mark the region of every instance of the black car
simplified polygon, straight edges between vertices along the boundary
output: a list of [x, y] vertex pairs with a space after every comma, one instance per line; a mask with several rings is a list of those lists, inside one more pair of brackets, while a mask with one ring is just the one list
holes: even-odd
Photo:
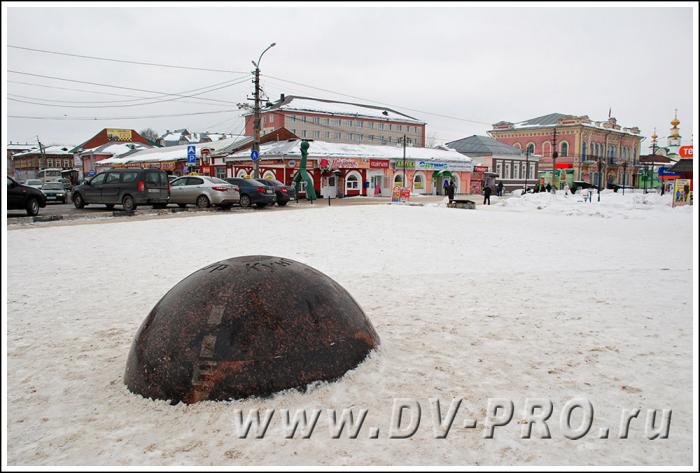
[[126, 168], [124, 169], [112, 169], [98, 174], [93, 178], [74, 188], [72, 198], [75, 207], [80, 209], [89, 204], [104, 204], [110, 209], [119, 204], [127, 211], [135, 210], [138, 205], [149, 204], [156, 208], [164, 208], [169, 202], [170, 194], [168, 177], [166, 173], [158, 169]]
[[239, 187], [240, 197], [240, 205], [243, 207], [248, 207], [254, 203], [257, 207], [262, 208], [268, 205], [272, 205], [276, 202], [276, 197], [274, 188], [252, 179], [238, 178], [226, 178], [224, 180]]
[[25, 210], [28, 216], [36, 216], [39, 212], [39, 208], [46, 207], [46, 196], [38, 189], [20, 184], [8, 175], [7, 180], [7, 210]]
[[42, 185], [41, 189], [42, 193], [46, 196], [47, 202], [60, 202], [64, 204], [67, 202], [67, 198], [69, 193], [65, 187], [65, 184], [62, 182], [49, 182]]
[[276, 195], [277, 204], [280, 206], [285, 206], [290, 200], [295, 198], [295, 190], [294, 186], [288, 186], [281, 182], [277, 180], [273, 179], [255, 179], [261, 183], [273, 187]]
[[579, 189], [583, 189], [596, 188], [596, 186], [592, 184], [585, 181], [573, 181], [570, 189], [572, 193], [576, 193]]

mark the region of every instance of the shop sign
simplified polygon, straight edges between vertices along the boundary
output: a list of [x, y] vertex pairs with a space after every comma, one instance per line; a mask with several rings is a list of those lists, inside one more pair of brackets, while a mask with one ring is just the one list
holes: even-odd
[[677, 179], [674, 181], [673, 194], [673, 207], [686, 205], [692, 203], [692, 193], [690, 185], [690, 180], [686, 179]]
[[685, 145], [687, 146], [681, 146], [679, 149], [679, 155], [683, 158], [692, 158], [693, 156], [693, 147], [689, 145]]
[[176, 168], [176, 163], [174, 162], [162, 162], [160, 166], [161, 169], [163, 170], [167, 170], [174, 171]]
[[680, 174], [668, 171], [670, 169], [664, 166], [660, 166], [658, 170], [658, 175], [660, 179], [667, 178], [681, 177], [680, 176]]
[[296, 161], [294, 160], [288, 160], [287, 162], [287, 166], [293, 168], [296, 166]]
[[369, 162], [369, 167], [375, 169], [388, 169], [389, 167], [389, 161], [387, 160], [378, 160], [370, 159]]
[[107, 129], [106, 132], [108, 139], [115, 141], [129, 141], [132, 139], [132, 135], [131, 130], [123, 129]]
[[[338, 158], [330, 160], [330, 168], [338, 169], [359, 168], [366, 168], [367, 164], [358, 159], [346, 158]], [[321, 163], [322, 163], [326, 160], [321, 159]], [[325, 167], [322, 164], [321, 167]]]
[[403, 168], [410, 169], [414, 169], [415, 167], [415, 162], [413, 161], [408, 160], [404, 161], [402, 160], [398, 160], [394, 162], [394, 168], [399, 169], [405, 169]]
[[479, 172], [483, 173], [484, 172], [488, 172], [488, 166], [474, 166], [473, 170], [475, 173]]

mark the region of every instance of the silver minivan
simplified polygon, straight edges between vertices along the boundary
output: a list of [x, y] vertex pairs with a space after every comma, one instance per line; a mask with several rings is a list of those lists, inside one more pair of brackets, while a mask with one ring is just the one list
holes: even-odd
[[170, 202], [178, 204], [182, 209], [189, 204], [193, 204], [200, 208], [206, 208], [212, 206], [217, 206], [225, 208], [229, 208], [240, 201], [240, 195], [238, 186], [230, 184], [223, 180], [215, 177], [207, 176], [184, 176], [174, 180], [170, 184]]

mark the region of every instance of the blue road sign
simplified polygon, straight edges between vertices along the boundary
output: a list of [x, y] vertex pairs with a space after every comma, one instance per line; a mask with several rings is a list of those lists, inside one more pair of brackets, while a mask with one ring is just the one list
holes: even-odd
[[259, 159], [259, 152], [256, 150], [252, 150], [251, 153], [251, 160], [256, 161]]
[[189, 173], [189, 168], [186, 166], [184, 166], [183, 169], [183, 175], [185, 175]]
[[192, 164], [192, 165], [196, 164], [196, 146], [194, 145], [188, 145], [187, 150], [187, 164]]

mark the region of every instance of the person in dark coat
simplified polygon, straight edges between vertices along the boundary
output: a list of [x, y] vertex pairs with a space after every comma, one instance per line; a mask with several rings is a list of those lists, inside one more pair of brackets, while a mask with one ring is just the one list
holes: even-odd
[[548, 183], [545, 188], [547, 193], [551, 192], [551, 185]]
[[491, 188], [490, 186], [486, 186], [484, 189], [484, 200], [483, 204], [486, 205], [486, 204], [490, 205], [490, 196], [492, 192]]
[[502, 181], [499, 181], [498, 185], [497, 186], [497, 196], [502, 196], [503, 194], [503, 186]]
[[446, 193], [448, 197], [450, 204], [454, 199], [455, 189], [455, 185], [453, 181], [451, 181], [446, 187]]

